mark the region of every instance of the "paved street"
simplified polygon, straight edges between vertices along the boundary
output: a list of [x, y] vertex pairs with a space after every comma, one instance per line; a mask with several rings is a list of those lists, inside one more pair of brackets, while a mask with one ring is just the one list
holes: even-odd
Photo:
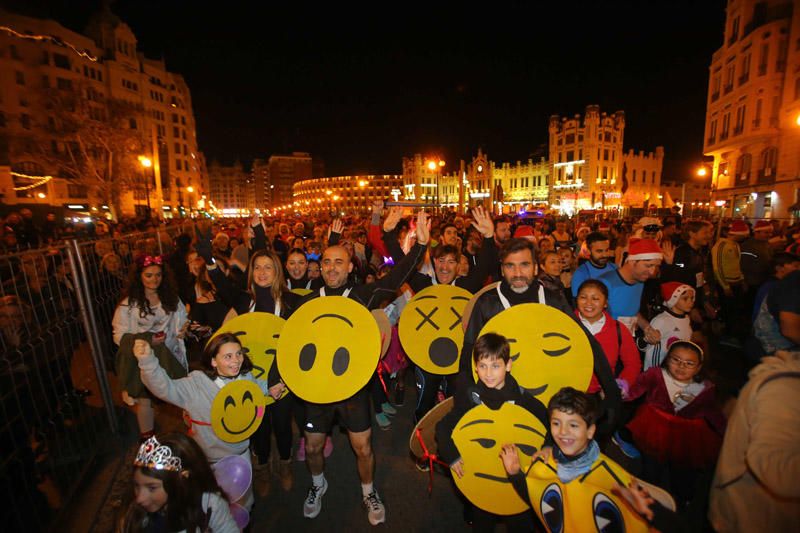
[[[373, 444], [377, 457], [376, 486], [386, 506], [387, 523], [376, 527], [383, 531], [423, 532], [430, 531], [470, 531], [462, 520], [462, 505], [448, 476], [438, 472], [434, 477], [433, 494], [429, 497], [427, 491], [428, 476], [416, 470], [408, 449], [408, 439], [412, 429], [413, 408], [415, 397], [412, 381], [409, 376], [406, 404], [399, 408], [391, 429], [383, 431], [373, 424]], [[282, 492], [275, 474], [269, 496], [256, 502], [252, 518], [252, 531], [297, 531], [320, 532], [343, 531], [368, 531], [372, 529], [361, 504], [361, 490], [356, 469], [355, 457], [349, 446], [346, 434], [337, 428], [333, 433], [334, 451], [326, 463], [326, 475], [329, 485], [321, 514], [314, 520], [305, 519], [302, 514], [302, 504], [311, 479], [304, 463], [294, 462], [295, 488], [287, 493]], [[101, 533], [112, 532], [114, 519], [122, 500], [131, 492], [130, 469], [127, 464], [122, 464], [116, 473], [114, 482], [94, 525], [94, 531]], [[177, 410], [163, 405], [157, 419], [160, 430], [182, 429]], [[81, 498], [103, 489], [92, 485]], [[131, 445], [127, 455], [131, 463], [135, 446]]]

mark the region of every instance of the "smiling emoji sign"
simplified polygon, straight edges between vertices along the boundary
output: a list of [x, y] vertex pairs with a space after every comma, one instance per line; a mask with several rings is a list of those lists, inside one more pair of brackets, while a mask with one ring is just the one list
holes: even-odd
[[299, 397], [309, 402], [322, 404], [338, 402], [351, 397], [366, 385], [376, 370], [381, 352], [381, 335], [375, 319], [367, 309], [353, 300], [339, 296], [328, 296], [314, 299], [302, 305], [288, 320], [281, 334], [278, 344], [278, 369], [285, 384]]
[[211, 409], [211, 426], [215, 433], [221, 440], [232, 443], [240, 442], [249, 438], [257, 429], [262, 422], [266, 401], [266, 397], [260, 388], [253, 381], [238, 379], [224, 386], [215, 396]]
[[508, 515], [521, 513], [529, 507], [518, 495], [510, 483], [499, 456], [503, 445], [510, 443], [515, 444], [520, 452], [520, 458], [523, 465], [530, 464], [532, 455], [541, 447], [544, 441], [546, 430], [541, 422], [531, 413], [522, 407], [511, 403], [505, 403], [496, 411], [482, 404], [467, 411], [457, 424], [451, 436], [464, 464], [462, 477], [453, 476], [455, 482], [460, 491], [476, 506], [488, 512], [500, 515]]
[[450, 285], [435, 285], [418, 292], [406, 305], [400, 317], [398, 325], [398, 334], [404, 350], [414, 363], [424, 370], [434, 375], [445, 375], [457, 373], [459, 364], [459, 358], [463, 344], [464, 332], [462, 328], [462, 317], [464, 310], [472, 295], [464, 289]]
[[[586, 391], [593, 373], [594, 363], [592, 346], [586, 333], [574, 319], [561, 311], [547, 305], [530, 303], [517, 305], [503, 311], [489, 320], [481, 330], [480, 335], [491, 332], [505, 336], [509, 342], [512, 364], [512, 374], [520, 385], [546, 405], [551, 397], [562, 388], [567, 386]], [[474, 362], [473, 371], [477, 380]]]
[[[257, 379], [267, 380], [270, 368], [274, 363], [277, 351], [278, 340], [286, 321], [272, 313], [260, 312], [250, 312], [236, 317], [224, 323], [212, 338], [223, 333], [228, 333], [236, 335], [242, 345], [242, 352], [247, 355], [253, 364], [252, 376]], [[270, 405], [275, 401], [271, 396], [267, 396], [265, 405]], [[288, 389], [284, 389], [283, 397], [288, 393]]]

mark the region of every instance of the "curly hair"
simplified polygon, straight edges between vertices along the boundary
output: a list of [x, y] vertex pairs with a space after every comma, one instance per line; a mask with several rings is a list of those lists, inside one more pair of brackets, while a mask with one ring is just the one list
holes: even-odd
[[[142, 266], [138, 263], [134, 263], [131, 268], [126, 293], [129, 305], [139, 307], [140, 317], [154, 314], [149, 302], [145, 294], [145, 289], [141, 279], [142, 272], [146, 267]], [[170, 268], [166, 264], [158, 265], [148, 265], [151, 266], [160, 266], [162, 270], [162, 280], [157, 290], [159, 299], [165, 312], [172, 313], [178, 309], [179, 297], [173, 275]]]

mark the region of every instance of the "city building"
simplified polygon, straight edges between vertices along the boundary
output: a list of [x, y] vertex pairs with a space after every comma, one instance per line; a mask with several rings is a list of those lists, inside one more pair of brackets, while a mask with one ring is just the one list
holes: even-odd
[[441, 196], [440, 183], [446, 163], [438, 156], [432, 156], [424, 157], [420, 154], [415, 154], [413, 158], [403, 157], [402, 162], [403, 179], [402, 188], [403, 192], [402, 196], [405, 201], [434, 205], [441, 204]]
[[657, 147], [654, 153], [623, 151], [624, 130], [626, 119], [624, 111], [617, 111], [611, 114], [601, 113], [598, 105], [588, 105], [582, 122], [579, 114], [569, 118], [552, 115], [549, 122], [549, 158], [552, 166], [549, 199], [551, 208], [569, 214], [582, 210], [608, 209], [617, 210], [633, 207], [645, 207], [645, 202], [657, 203], [664, 155], [663, 147]]
[[311, 154], [304, 152], [294, 152], [290, 155], [273, 155], [269, 157], [267, 164], [267, 175], [263, 184], [269, 183], [270, 191], [270, 201], [267, 205], [272, 209], [279, 206], [291, 204], [293, 200], [293, 185], [298, 182], [312, 178], [313, 172], [313, 164]]
[[400, 197], [404, 182], [401, 175], [362, 175], [358, 176], [328, 177], [305, 180], [295, 183], [293, 187], [293, 201], [285, 204], [274, 206], [274, 212], [284, 212], [315, 213], [326, 212], [343, 214], [348, 213], [360, 213], [365, 214], [371, 210], [372, 204], [375, 200], [390, 201]]
[[798, 189], [800, 185], [800, 12], [796, 0], [728, 0], [723, 44], [711, 58], [704, 142], [704, 154], [713, 157], [712, 182], [712, 202], [723, 207], [725, 216], [745, 216], [757, 218], [786, 218], [798, 210]]
[[236, 162], [231, 166], [223, 166], [213, 160], [208, 168], [209, 182], [209, 192], [208, 196], [210, 211], [215, 210], [223, 216], [249, 216], [254, 212], [257, 206], [256, 201], [256, 192], [251, 174], [247, 173], [240, 162]]
[[689, 217], [705, 216], [709, 212], [713, 213], [718, 210], [710, 202], [710, 195], [711, 193], [710, 184], [707, 179], [703, 181], [693, 180], [680, 182], [674, 181], [662, 181], [660, 194], [663, 195], [664, 201], [662, 207], [671, 207], [674, 205], [682, 206], [682, 214]]
[[269, 165], [266, 160], [257, 158], [253, 160], [251, 171], [251, 177], [254, 187], [255, 203], [260, 208], [264, 208], [272, 204], [271, 186], [269, 172]]
[[[0, 33], [0, 135], [9, 141], [5, 146], [14, 184], [11, 192], [17, 198], [44, 199], [53, 205], [81, 205], [87, 213], [107, 204], [114, 215], [148, 211], [169, 216], [189, 215], [203, 193], [203, 179], [190, 91], [181, 75], [168, 71], [164, 61], [145, 58], [137, 49], [137, 39], [129, 27], [105, 7], [90, 20], [83, 34], [66, 29], [56, 21], [33, 18], [0, 11], [5, 28]], [[80, 142], [74, 132], [68, 125], [81, 131]]]

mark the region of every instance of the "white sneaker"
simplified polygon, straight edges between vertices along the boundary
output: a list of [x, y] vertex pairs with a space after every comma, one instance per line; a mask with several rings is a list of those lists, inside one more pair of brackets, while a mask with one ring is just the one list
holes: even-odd
[[367, 510], [368, 514], [368, 519], [371, 525], [375, 526], [376, 525], [385, 522], [385, 508], [376, 490], [374, 490], [368, 495], [363, 497], [363, 503]]
[[308, 492], [307, 496], [304, 502], [304, 506], [303, 510], [305, 518], [315, 518], [320, 514], [322, 507], [322, 496], [326, 493], [328, 486], [327, 480], [325, 479], [322, 486], [312, 485]]

